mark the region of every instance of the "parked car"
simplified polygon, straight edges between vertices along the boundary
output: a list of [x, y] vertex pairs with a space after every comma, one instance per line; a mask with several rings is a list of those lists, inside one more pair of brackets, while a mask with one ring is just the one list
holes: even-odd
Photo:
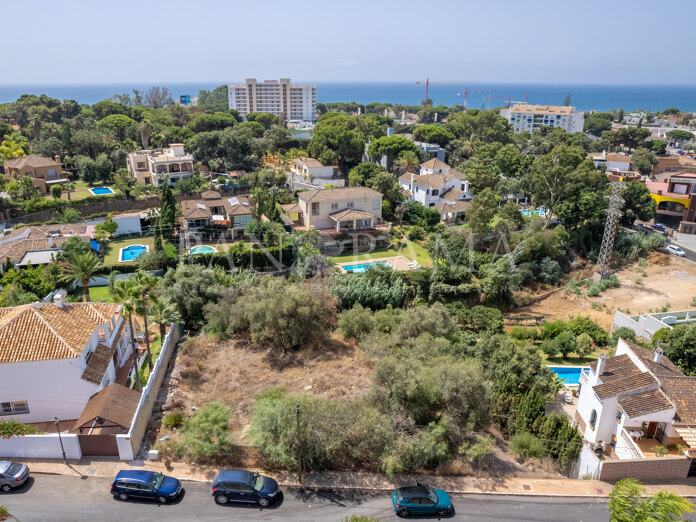
[[4, 492], [8, 492], [15, 488], [24, 484], [29, 476], [29, 470], [27, 466], [23, 464], [6, 461], [0, 461], [0, 489]]
[[274, 479], [244, 470], [221, 470], [215, 477], [211, 486], [211, 493], [216, 503], [222, 505], [231, 502], [257, 503], [262, 507], [267, 507], [280, 493], [279, 485]]
[[665, 231], [666, 229], [667, 228], [663, 225], [659, 223], [654, 223], [652, 226], [654, 230]]
[[182, 484], [178, 479], [161, 474], [156, 472], [144, 470], [120, 470], [111, 485], [111, 492], [114, 497], [121, 500], [126, 500], [130, 498], [139, 498], [156, 500], [163, 504], [176, 499], [182, 493]]
[[442, 490], [432, 488], [426, 484], [418, 482], [416, 486], [410, 486], [398, 488], [392, 493], [392, 501], [396, 514], [401, 517], [407, 517], [412, 514], [417, 515], [429, 515], [446, 516], [454, 513], [454, 507], [448, 494]]
[[686, 255], [683, 249], [675, 245], [668, 245], [665, 249], [668, 253], [681, 257], [685, 257]]

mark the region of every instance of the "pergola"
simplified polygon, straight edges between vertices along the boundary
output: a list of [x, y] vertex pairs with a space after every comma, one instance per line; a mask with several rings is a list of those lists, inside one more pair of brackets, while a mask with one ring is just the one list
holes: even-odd
[[[330, 218], [336, 222], [336, 231], [340, 232], [341, 228], [357, 230], [356, 222], [361, 221], [369, 220], [369, 228], [373, 228], [374, 222], [374, 216], [368, 212], [351, 209], [345, 209], [328, 215]], [[348, 227], [347, 224], [351, 224]]]

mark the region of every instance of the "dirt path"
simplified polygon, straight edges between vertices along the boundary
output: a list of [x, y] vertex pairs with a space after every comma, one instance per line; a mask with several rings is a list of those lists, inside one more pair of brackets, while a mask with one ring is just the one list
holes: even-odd
[[599, 324], [608, 330], [611, 326], [614, 313], [619, 307], [626, 313], [635, 314], [653, 312], [669, 304], [669, 310], [682, 310], [696, 308], [690, 304], [696, 293], [696, 264], [681, 258], [654, 256], [646, 268], [642, 268], [637, 264], [622, 269], [616, 272], [621, 284], [618, 288], [607, 289], [598, 297], [591, 298], [569, 294], [563, 291], [556, 293], [544, 300], [519, 309], [517, 313], [541, 314], [548, 318], [566, 318], [570, 315], [589, 315], [597, 320]]

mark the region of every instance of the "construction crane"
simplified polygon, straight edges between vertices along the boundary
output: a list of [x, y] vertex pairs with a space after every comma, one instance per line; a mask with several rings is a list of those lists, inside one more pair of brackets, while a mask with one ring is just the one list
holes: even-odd
[[425, 94], [426, 104], [429, 99], [429, 86], [437, 84], [461, 84], [461, 82], [449, 81], [433, 81], [428, 78], [424, 81], [416, 81], [416, 85], [426, 85], [426, 90]]
[[471, 91], [467, 89], [464, 90], [466, 91], [457, 93], [457, 96], [464, 95], [464, 110], [468, 109], [467, 108], [467, 98], [469, 94], [485, 94], [495, 92], [495, 89], [491, 89], [473, 90]]
[[511, 105], [511, 101], [512, 101], [510, 96], [487, 96], [489, 97], [484, 97], [482, 98], [485, 103], [487, 100], [487, 107], [489, 111], [490, 109], [490, 100], [493, 99], [504, 99], [508, 100], [508, 107], [509, 109]]

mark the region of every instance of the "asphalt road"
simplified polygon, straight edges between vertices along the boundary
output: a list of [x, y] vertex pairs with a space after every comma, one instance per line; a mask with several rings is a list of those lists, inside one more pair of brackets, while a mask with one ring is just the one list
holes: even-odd
[[[13, 515], [23, 522], [46, 521], [111, 521], [127, 522], [164, 520], [168, 522], [188, 520], [211, 521], [235, 520], [302, 521], [340, 521], [346, 516], [363, 513], [375, 516], [384, 521], [401, 520], [395, 516], [389, 495], [352, 492], [312, 492], [289, 490], [271, 506], [263, 510], [256, 506], [236, 505], [217, 506], [212, 500], [208, 484], [184, 482], [185, 492], [179, 501], [165, 505], [143, 501], [117, 501], [109, 493], [110, 479], [90, 477], [86, 478], [46, 475], [36, 475], [21, 489], [2, 495], [0, 503], [5, 504]], [[592, 522], [609, 520], [605, 499], [586, 499], [468, 495], [452, 497], [457, 514], [448, 520], [477, 521], [575, 521]], [[420, 520], [437, 520], [437, 517], [424, 517]]]

